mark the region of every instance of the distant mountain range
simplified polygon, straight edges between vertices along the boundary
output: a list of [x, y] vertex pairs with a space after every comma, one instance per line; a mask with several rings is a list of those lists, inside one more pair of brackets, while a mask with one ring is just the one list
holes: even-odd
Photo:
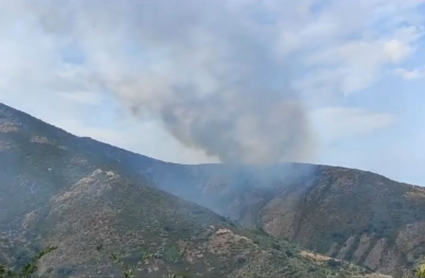
[[248, 277], [323, 277], [335, 275], [374, 275], [378, 272], [394, 275], [413, 269], [425, 252], [425, 188], [396, 182], [375, 174], [357, 170], [317, 165], [297, 164], [283, 164], [264, 167], [220, 164], [206, 165], [182, 165], [164, 162], [130, 152], [87, 138], [77, 137], [0, 103], [0, 262], [11, 267], [23, 266], [32, 255], [46, 246], [53, 245], [59, 248], [39, 260], [37, 274], [55, 276], [122, 276], [124, 272], [151, 277]]

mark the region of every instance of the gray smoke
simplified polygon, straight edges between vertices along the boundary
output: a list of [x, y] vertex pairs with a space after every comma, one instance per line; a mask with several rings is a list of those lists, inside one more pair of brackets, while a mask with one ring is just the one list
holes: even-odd
[[279, 55], [278, 30], [275, 24], [270, 24], [274, 19], [260, 14], [269, 8], [260, 2], [216, 1], [72, 1], [66, 3], [33, 3], [32, 9], [35, 13], [42, 30], [66, 46], [70, 45], [81, 50], [85, 65], [73, 73], [82, 76], [92, 88], [101, 88], [110, 92], [126, 105], [142, 120], [147, 117], [159, 118], [172, 135], [186, 146], [203, 150], [207, 155], [217, 157], [224, 162], [269, 163], [280, 161], [298, 161], [307, 158], [313, 151], [311, 132], [301, 98], [289, 85], [293, 66]]

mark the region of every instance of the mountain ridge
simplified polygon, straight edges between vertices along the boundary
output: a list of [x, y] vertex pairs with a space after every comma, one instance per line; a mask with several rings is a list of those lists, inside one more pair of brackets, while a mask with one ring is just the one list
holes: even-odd
[[[260, 229], [277, 238], [285, 238], [293, 240], [302, 246], [339, 258], [353, 261], [371, 269], [389, 274], [397, 274], [398, 269], [412, 269], [413, 265], [424, 251], [421, 246], [422, 216], [415, 220], [416, 214], [425, 211], [421, 187], [396, 182], [377, 174], [348, 168], [306, 164], [282, 164], [258, 169], [247, 165], [207, 164], [199, 165], [184, 165], [157, 160], [84, 137], [79, 137], [47, 124], [27, 114], [0, 104], [0, 153], [8, 153], [8, 168], [3, 171], [16, 172], [16, 165], [26, 165], [27, 158], [34, 156], [39, 158], [47, 154], [56, 162], [52, 163], [41, 160], [28, 165], [28, 172], [11, 174], [10, 179], [22, 186], [11, 189], [27, 196], [27, 203], [19, 204], [9, 203], [19, 209], [29, 206], [36, 208], [39, 203], [31, 199], [33, 192], [38, 192], [38, 185], [28, 181], [21, 181], [18, 175], [54, 175], [46, 181], [45, 189], [58, 190], [55, 180], [66, 180], [72, 185], [94, 173], [102, 165], [102, 173], [117, 172], [123, 179], [140, 183], [165, 191], [189, 201], [202, 205], [247, 227]], [[385, 192], [381, 207], [367, 207], [361, 201], [371, 196], [376, 192]], [[410, 197], [419, 196], [413, 208], [407, 207], [403, 195], [414, 191], [420, 192]], [[398, 219], [397, 213], [398, 209], [391, 204], [401, 198], [404, 213]], [[372, 216], [384, 208], [388, 207], [388, 212], [396, 217], [382, 215]], [[391, 249], [388, 243], [391, 235], [398, 244], [396, 249]], [[351, 212], [363, 206], [367, 208], [361, 213]], [[24, 131], [21, 137], [13, 137], [16, 131]], [[409, 233], [405, 225], [413, 225], [414, 231]], [[369, 231], [363, 232], [369, 222], [373, 224]], [[12, 221], [6, 229], [18, 225]], [[353, 218], [352, 224], [345, 224], [347, 219]], [[348, 210], [344, 208], [347, 204], [354, 206]], [[385, 229], [379, 225], [380, 221], [384, 221]], [[14, 150], [16, 141], [20, 147]], [[15, 157], [16, 153], [20, 153], [23, 157]], [[334, 217], [336, 222], [328, 222]], [[380, 234], [388, 230], [389, 234]], [[324, 198], [329, 195], [335, 198]], [[352, 227], [353, 231], [345, 228]], [[379, 187], [379, 191], [372, 191]]]
[[[131, 150], [98, 140], [89, 136], [79, 136], [72, 133], [58, 126], [48, 123], [43, 120], [23, 111], [15, 109], [8, 105], [4, 103], [0, 102], [0, 109], [5, 109], [13, 112], [33, 119], [44, 124], [61, 131], [62, 132], [73, 137], [93, 142], [106, 147], [114, 149], [140, 157], [146, 158], [161, 163], [179, 166], [212, 167], [210, 166], [225, 165], [230, 165], [223, 163], [178, 163], [164, 160], [144, 155]], [[401, 183], [410, 186], [425, 187], [418, 184], [414, 184], [400, 181], [388, 177], [383, 174], [376, 173], [368, 170], [357, 168], [340, 166], [336, 165], [332, 165], [316, 163], [292, 162], [286, 162], [277, 164], [294, 164], [305, 165], [320, 166], [336, 168], [343, 169], [349, 169], [375, 175], [380, 176], [389, 180]], [[244, 165], [240, 164], [234, 163], [234, 165]]]
[[0, 106], [0, 191], [0, 263], [19, 268], [24, 267], [34, 255], [47, 246], [56, 246], [55, 250], [41, 258], [37, 265], [36, 275], [51, 277], [123, 276], [166, 277], [245, 277], [249, 275], [257, 277], [313, 277], [329, 275], [368, 275], [373, 273], [344, 261], [319, 256], [286, 241], [273, 238], [260, 231], [248, 230], [205, 208], [161, 190], [144, 174], [136, 170], [152, 160], [87, 139], [77, 137], [13, 109]]

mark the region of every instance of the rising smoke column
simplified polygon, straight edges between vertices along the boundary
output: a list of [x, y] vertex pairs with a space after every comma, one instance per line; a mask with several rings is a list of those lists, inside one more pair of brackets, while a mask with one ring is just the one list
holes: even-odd
[[159, 118], [170, 133], [186, 146], [203, 150], [207, 155], [218, 157], [222, 162], [267, 163], [300, 160], [309, 156], [313, 150], [311, 134], [305, 111], [300, 96], [289, 85], [292, 67], [279, 57], [275, 31], [265, 22], [249, 19], [262, 2], [251, 3], [200, 1], [122, 1], [82, 2], [72, 1], [62, 6], [51, 4], [47, 10], [43, 4], [32, 8], [38, 16], [41, 29], [52, 36], [57, 36], [78, 46], [85, 55], [85, 64], [78, 73], [97, 85], [113, 94], [142, 120], [145, 116]]

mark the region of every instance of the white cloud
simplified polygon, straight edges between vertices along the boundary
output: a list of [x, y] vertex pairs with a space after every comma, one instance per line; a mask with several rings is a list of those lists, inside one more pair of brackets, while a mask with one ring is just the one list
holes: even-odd
[[422, 68], [417, 68], [412, 70], [408, 70], [403, 68], [397, 68], [393, 70], [393, 73], [401, 78], [405, 80], [409, 80], [420, 79], [425, 78], [425, 67], [420, 67]]
[[324, 91], [336, 95], [340, 94], [347, 95], [366, 88], [372, 85], [378, 81], [386, 68], [404, 62], [408, 57], [414, 53], [416, 42], [423, 36], [422, 28], [412, 27], [398, 28], [388, 37], [380, 37], [366, 38], [344, 41], [327, 48], [315, 51], [306, 56], [306, 61], [311, 67], [303, 77], [293, 82], [294, 86], [309, 95]]
[[412, 48], [409, 45], [397, 40], [393, 39], [385, 43], [384, 48], [384, 52], [385, 54], [392, 63], [399, 63], [406, 59], [407, 56], [412, 52]]

